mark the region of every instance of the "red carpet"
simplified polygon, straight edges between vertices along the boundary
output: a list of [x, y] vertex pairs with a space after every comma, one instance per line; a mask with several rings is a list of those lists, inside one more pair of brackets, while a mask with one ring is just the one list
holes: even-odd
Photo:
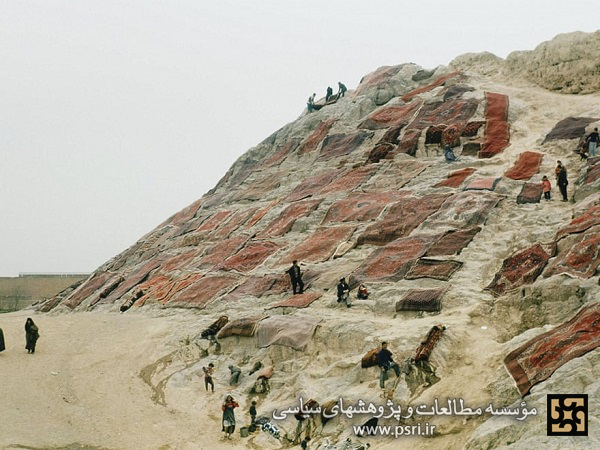
[[507, 369], [515, 381], [518, 389], [522, 396], [526, 395], [533, 386], [549, 378], [556, 370], [569, 361], [586, 353], [600, 346], [600, 302], [587, 306], [582, 309], [570, 320], [545, 333], [540, 335], [524, 344], [507, 355], [504, 361]]
[[489, 158], [503, 151], [509, 144], [509, 135], [508, 112], [509, 100], [507, 96], [500, 94], [485, 92], [486, 102], [486, 110], [485, 114], [486, 118], [485, 139], [482, 149], [479, 156], [482, 158]]

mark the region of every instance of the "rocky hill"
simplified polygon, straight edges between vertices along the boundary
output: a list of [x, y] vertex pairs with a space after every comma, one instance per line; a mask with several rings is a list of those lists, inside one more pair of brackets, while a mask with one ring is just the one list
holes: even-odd
[[[260, 415], [297, 404], [299, 396], [325, 404], [342, 396], [348, 405], [362, 401], [383, 405], [387, 397], [404, 407], [462, 398], [467, 405], [518, 409], [523, 401], [538, 413], [523, 420], [492, 414], [401, 418], [403, 426], [427, 422], [437, 426], [430, 437], [359, 437], [376, 448], [520, 448], [557, 447], [556, 438], [546, 436], [546, 393], [588, 393], [590, 412], [590, 437], [562, 437], [560, 448], [600, 447], [597, 418], [600, 414], [600, 313], [598, 275], [600, 256], [600, 157], [583, 160], [574, 152], [584, 136], [600, 125], [600, 33], [561, 35], [529, 52], [512, 53], [505, 61], [490, 54], [462, 55], [448, 66], [427, 70], [413, 64], [382, 67], [364, 77], [357, 88], [286, 125], [240, 157], [213, 190], [154, 229], [129, 248], [97, 269], [84, 283], [37, 307], [52, 314], [90, 310], [126, 310], [125, 314], [177, 314], [182, 307], [197, 310], [197, 327], [179, 350], [140, 372], [156, 402], [184, 411], [192, 406], [186, 375], [213, 361], [222, 379], [231, 363], [243, 369], [241, 384], [231, 389], [244, 409], [257, 397]], [[361, 358], [385, 339], [404, 372], [395, 390], [392, 370], [385, 391], [380, 390], [377, 367], [361, 368]], [[364, 423], [368, 417], [336, 417], [324, 425], [316, 419], [312, 448], [354, 437], [350, 425]], [[345, 276], [353, 289], [363, 282], [371, 292], [368, 300], [356, 300], [354, 289], [350, 309], [336, 301], [336, 283]], [[257, 376], [247, 374], [257, 363], [274, 368], [269, 393], [251, 393]], [[306, 292], [293, 296], [286, 271], [293, 260], [300, 260]], [[253, 448], [280, 448], [283, 444], [265, 432], [236, 443]], [[568, 168], [568, 202], [562, 202], [554, 177], [557, 159]], [[225, 314], [229, 321], [214, 341], [202, 338], [201, 331]], [[220, 427], [220, 409], [207, 397], [202, 403], [212, 427]], [[277, 424], [293, 438], [298, 422], [292, 417]], [[552, 199], [542, 197], [541, 179], [545, 174], [552, 182]], [[447, 164], [441, 148], [451, 145], [458, 160]], [[378, 423], [398, 425], [393, 416]]]

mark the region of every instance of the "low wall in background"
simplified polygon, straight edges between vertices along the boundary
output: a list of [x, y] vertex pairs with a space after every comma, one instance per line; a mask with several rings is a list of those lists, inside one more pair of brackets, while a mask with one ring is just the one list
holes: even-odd
[[29, 274], [20, 274], [19, 277], [0, 277], [0, 312], [8, 312], [22, 309], [38, 301], [53, 297], [60, 292], [75, 283], [89, 276], [89, 274], [40, 274], [33, 273]]

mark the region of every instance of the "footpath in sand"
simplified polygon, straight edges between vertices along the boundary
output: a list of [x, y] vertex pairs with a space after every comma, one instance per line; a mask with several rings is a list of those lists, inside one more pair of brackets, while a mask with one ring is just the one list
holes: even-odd
[[[218, 420], [207, 427], [204, 402], [218, 400], [214, 406], [217, 412], [221, 396], [217, 392], [213, 398], [205, 394], [202, 378], [189, 379], [191, 390], [198, 393], [199, 401], [198, 408], [185, 414], [153, 402], [151, 389], [140, 377], [141, 370], [175, 349], [171, 344], [187, 337], [187, 325], [195, 319], [193, 315], [180, 314], [166, 317], [149, 317], [141, 314], [93, 313], [80, 313], [64, 315], [35, 315], [30, 310], [0, 315], [0, 326], [4, 332], [7, 348], [0, 356], [0, 449], [23, 448], [150, 449], [169, 448], [194, 449], [209, 448], [202, 443], [211, 442], [210, 448], [219, 448], [221, 433]], [[34, 356], [25, 351], [24, 322], [30, 315], [38, 325], [41, 336]]]

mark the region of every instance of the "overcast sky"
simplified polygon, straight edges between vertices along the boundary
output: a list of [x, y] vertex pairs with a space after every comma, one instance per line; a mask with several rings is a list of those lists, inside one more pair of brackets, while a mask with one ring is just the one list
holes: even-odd
[[90, 272], [213, 187], [238, 156], [302, 113], [306, 98], [313, 92], [323, 96], [327, 86], [342, 81], [352, 90], [363, 76], [380, 66], [414, 62], [430, 69], [466, 52], [490, 51], [504, 58], [510, 51], [530, 49], [562, 32], [596, 30], [599, 5], [594, 1], [433, 1], [317, 1], [309, 0], [235, 1], [0, 0], [0, 276], [15, 276], [20, 272]]

